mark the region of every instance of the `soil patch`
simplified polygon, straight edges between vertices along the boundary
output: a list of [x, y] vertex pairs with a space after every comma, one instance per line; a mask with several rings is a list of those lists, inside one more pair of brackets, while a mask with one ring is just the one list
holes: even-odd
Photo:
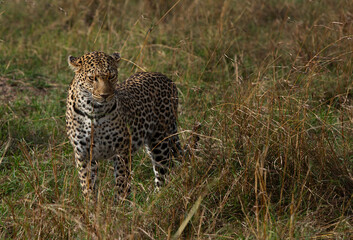
[[[8, 102], [15, 100], [18, 96], [24, 97], [25, 100], [29, 100], [34, 96], [43, 95], [47, 94], [45, 89], [40, 89], [30, 86], [21, 80], [14, 80], [4, 77], [0, 77], [0, 101], [1, 103]], [[29, 94], [24, 94], [24, 93], [28, 93]]]

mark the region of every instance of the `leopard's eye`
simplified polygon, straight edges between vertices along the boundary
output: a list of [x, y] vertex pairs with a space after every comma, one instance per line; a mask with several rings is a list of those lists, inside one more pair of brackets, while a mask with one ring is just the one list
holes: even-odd
[[109, 80], [113, 80], [115, 78], [115, 74], [111, 74], [113, 75], [109, 75], [108, 79], [109, 77]]
[[93, 82], [94, 81], [98, 81], [97, 77], [93, 76], [89, 76], [88, 75], [89, 81]]

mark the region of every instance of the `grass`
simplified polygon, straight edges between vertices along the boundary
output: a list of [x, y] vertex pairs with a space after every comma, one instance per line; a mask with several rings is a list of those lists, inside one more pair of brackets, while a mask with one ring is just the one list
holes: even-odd
[[[352, 1], [301, 1], [297, 0], [205, 1], [190, 0], [172, 1], [80, 1], [55, 0], [50, 2], [40, 0], [28, 1], [14, 0], [0, 3], [0, 108], [0, 239], [13, 239], [214, 239], [351, 239], [353, 235], [352, 201], [353, 177], [353, 128], [352, 34]], [[186, 143], [196, 122], [202, 122], [199, 146], [192, 155], [173, 171], [168, 184], [158, 193], [153, 192], [153, 174], [148, 157], [141, 151], [133, 160], [133, 188], [128, 202], [121, 206], [114, 204], [112, 164], [108, 162], [101, 163], [99, 198], [98, 206], [92, 206], [83, 200], [75, 167], [72, 149], [65, 135], [65, 107], [67, 88], [73, 76], [65, 61], [68, 55], [79, 56], [94, 49], [110, 53], [118, 51], [125, 60], [120, 67], [120, 80], [125, 79], [140, 68], [164, 73], [175, 81], [180, 91], [179, 124], [182, 141]]]

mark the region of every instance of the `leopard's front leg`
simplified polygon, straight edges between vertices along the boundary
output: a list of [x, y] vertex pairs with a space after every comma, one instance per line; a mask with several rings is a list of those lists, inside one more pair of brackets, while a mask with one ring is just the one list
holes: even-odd
[[81, 154], [76, 151], [75, 152], [75, 158], [80, 180], [80, 184], [82, 189], [83, 194], [86, 199], [88, 198], [91, 200], [95, 200], [96, 198], [97, 193], [96, 188], [96, 184], [98, 172], [98, 165], [97, 161], [92, 158], [88, 157], [90, 156], [86, 154]]
[[131, 168], [129, 164], [129, 159], [128, 155], [117, 155], [113, 157], [114, 167], [114, 173], [116, 188], [117, 188], [116, 201], [120, 201], [125, 199], [127, 197], [130, 192], [131, 172]]

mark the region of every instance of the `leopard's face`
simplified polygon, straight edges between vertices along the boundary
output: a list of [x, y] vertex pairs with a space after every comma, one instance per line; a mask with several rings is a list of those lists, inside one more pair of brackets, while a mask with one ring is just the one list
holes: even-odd
[[117, 82], [118, 74], [118, 63], [120, 60], [120, 56], [117, 52], [111, 55], [108, 55], [102, 52], [93, 52], [85, 55], [81, 57], [68, 56], [68, 62], [70, 66], [75, 72], [75, 76], [74, 81], [76, 81], [79, 91], [84, 94], [92, 96], [94, 100], [98, 102], [109, 101], [114, 97], [115, 86]]

